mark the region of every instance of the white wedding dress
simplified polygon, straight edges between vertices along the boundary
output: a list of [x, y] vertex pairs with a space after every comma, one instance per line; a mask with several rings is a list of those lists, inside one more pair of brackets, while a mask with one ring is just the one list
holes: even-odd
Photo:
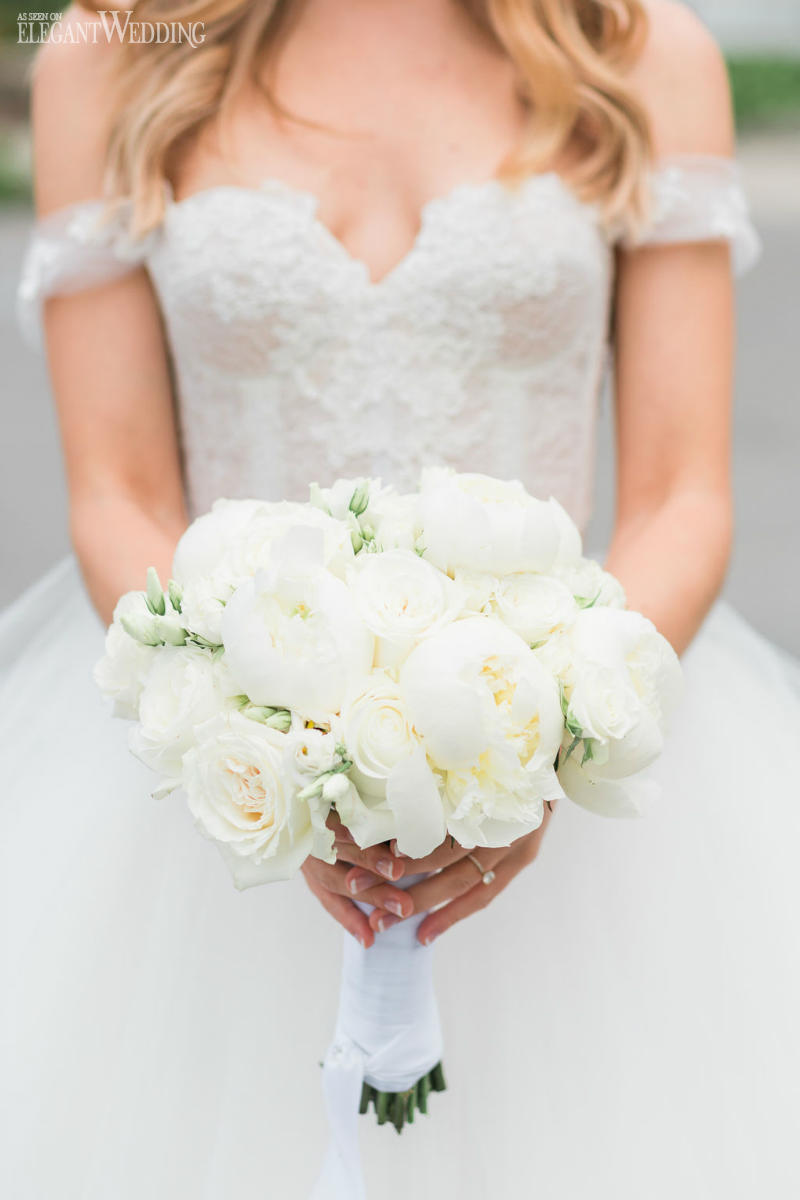
[[[664, 784], [663, 801], [638, 821], [613, 823], [560, 803], [537, 860], [490, 907], [444, 935], [434, 951], [449, 1087], [402, 1136], [362, 1117], [361, 1138], [369, 1197], [423, 1200], [795, 1200], [800, 1193], [800, 974], [798, 924], [800, 917], [800, 706], [780, 656], [726, 607], [717, 606], [686, 657], [687, 700], [656, 775]], [[151, 800], [153, 777], [127, 752], [125, 725], [111, 719], [91, 680], [103, 634], [68, 559], [23, 596], [2, 618], [2, 879], [4, 902], [2, 1194], [18, 1200], [308, 1200], [328, 1140], [318, 1068], [334, 1026], [342, 934], [301, 880], [237, 893], [215, 848], [197, 834], [179, 800]], [[142, 243], [130, 242], [118, 221], [97, 232], [98, 205], [81, 205], [39, 222], [19, 292], [24, 323], [35, 334], [42, 297], [97, 284], [144, 262], [158, 294], [174, 364], [187, 489], [195, 514], [221, 495], [304, 498], [307, 482], [370, 472], [405, 485], [430, 461], [523, 480], [534, 494], [554, 494], [583, 526], [589, 515], [598, 389], [605, 365], [616, 234], [553, 173], [532, 177], [514, 193], [496, 181], [461, 186], [426, 206], [414, 247], [379, 283], [316, 218], [314, 198], [270, 179], [258, 188], [216, 187], [168, 204], [162, 225]], [[733, 162], [683, 155], [652, 170], [655, 208], [641, 241], [727, 239], [738, 270], [752, 264], [759, 250]]]

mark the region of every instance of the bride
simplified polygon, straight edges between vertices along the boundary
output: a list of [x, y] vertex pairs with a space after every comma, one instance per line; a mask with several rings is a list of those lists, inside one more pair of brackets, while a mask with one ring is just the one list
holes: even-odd
[[[75, 36], [41, 50], [33, 80], [37, 222], [20, 289], [20, 314], [31, 337], [43, 330], [67, 463], [74, 558], [61, 563], [2, 617], [4, 842], [7, 1108], [2, 1123], [5, 1194], [20, 1200], [292, 1200], [310, 1195], [326, 1137], [318, 1068], [335, 1016], [341, 925], [369, 947], [388, 925], [429, 909], [417, 936], [434, 940], [449, 1087], [401, 1138], [364, 1120], [361, 1136], [369, 1196], [559, 1200], [779, 1200], [798, 1195], [798, 781], [794, 764], [800, 708], [777, 653], [716, 599], [731, 544], [729, 453], [733, 326], [733, 276], [759, 253], [735, 166], [728, 85], [719, 51], [686, 6], [664, 0], [264, 0], [138, 0], [135, 20], [204, 22], [200, 46]], [[151, 801], [152, 784], [98, 698], [90, 675], [116, 600], [154, 563], [164, 579], [185, 523], [220, 495], [304, 499], [308, 480], [374, 474], [405, 487], [430, 462], [524, 481], [534, 494], [555, 495], [582, 526], [590, 514], [597, 393], [612, 350], [618, 447], [617, 522], [607, 561], [629, 596], [684, 655], [687, 698], [657, 776], [664, 800], [637, 822], [605, 822], [562, 802], [544, 828], [480, 864], [495, 880], [486, 885], [463, 850], [448, 845], [423, 863], [343, 846], [337, 866], [308, 859], [302, 880], [239, 894], [177, 800]], [[73, 6], [63, 26], [99, 31], [95, 13]], [[426, 866], [443, 869], [408, 892], [396, 884]]]

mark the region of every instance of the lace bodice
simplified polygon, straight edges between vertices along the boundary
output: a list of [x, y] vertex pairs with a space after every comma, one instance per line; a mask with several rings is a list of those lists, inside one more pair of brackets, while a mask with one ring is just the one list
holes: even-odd
[[39, 302], [48, 295], [99, 284], [144, 263], [150, 273], [162, 310], [175, 372], [187, 489], [192, 512], [204, 511], [220, 495], [305, 498], [309, 481], [374, 473], [401, 486], [412, 485], [422, 466], [437, 463], [524, 481], [534, 494], [557, 496], [581, 526], [589, 516], [596, 404], [606, 353], [615, 246], [726, 238], [738, 271], [752, 264], [759, 250], [734, 161], [705, 156], [684, 156], [661, 162], [651, 173], [652, 211], [647, 225], [637, 238], [607, 229], [596, 206], [580, 201], [556, 173], [534, 175], [513, 191], [497, 181], [463, 185], [425, 206], [415, 244], [399, 263], [378, 283], [317, 218], [315, 197], [270, 179], [259, 188], [215, 187], [168, 204], [161, 227], [136, 243], [125, 234], [124, 212], [112, 224], [99, 225], [100, 203], [73, 206], [37, 223], [19, 290], [21, 319], [30, 337], [37, 333]]

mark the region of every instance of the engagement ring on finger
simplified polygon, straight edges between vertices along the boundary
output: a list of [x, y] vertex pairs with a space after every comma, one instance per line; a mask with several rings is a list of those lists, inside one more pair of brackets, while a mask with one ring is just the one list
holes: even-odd
[[474, 854], [468, 854], [467, 856], [471, 862], [475, 865], [481, 875], [481, 880], [484, 885], [490, 885], [495, 879], [495, 872], [492, 870], [486, 870], [486, 872]]

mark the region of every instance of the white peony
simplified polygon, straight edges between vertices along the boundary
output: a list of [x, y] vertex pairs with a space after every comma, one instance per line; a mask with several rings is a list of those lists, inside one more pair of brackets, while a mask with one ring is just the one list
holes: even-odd
[[235, 585], [279, 561], [291, 560], [295, 554], [306, 555], [313, 546], [313, 554], [333, 573], [342, 578], [354, 555], [349, 530], [344, 524], [314, 506], [287, 501], [263, 506], [255, 511], [228, 547], [225, 557], [225, 565]]
[[452, 573], [453, 580], [459, 587], [463, 596], [465, 609], [469, 612], [476, 613], [489, 612], [500, 583], [499, 577], [489, 572], [477, 571], [460, 568], [455, 568]]
[[366, 515], [369, 523], [374, 531], [376, 548], [385, 552], [393, 549], [416, 550], [420, 547], [421, 525], [419, 505], [419, 497], [415, 494], [396, 494], [386, 490], [376, 501], [371, 503]]
[[309, 562], [259, 572], [236, 590], [226, 607], [221, 622], [226, 659], [238, 689], [255, 704], [283, 707], [324, 725], [339, 711], [350, 683], [366, 674], [373, 664], [374, 640], [354, 606], [352, 597], [344, 583], [324, 568]]
[[120, 623], [123, 616], [145, 623], [150, 628], [153, 624], [152, 614], [146, 608], [143, 592], [129, 592], [122, 596], [116, 605], [112, 622], [106, 633], [104, 655], [95, 666], [93, 674], [95, 681], [104, 695], [113, 701], [113, 715], [125, 718], [136, 718], [142, 690], [161, 649], [156, 645], [147, 645], [128, 634]]
[[567, 794], [578, 803], [609, 815], [625, 815], [635, 809], [634, 792], [641, 790], [639, 781], [629, 779], [649, 765], [661, 752], [667, 727], [683, 692], [681, 668], [675, 651], [646, 618], [635, 612], [597, 606], [580, 613], [570, 633], [571, 661], [567, 677], [568, 725], [564, 746], [577, 737], [589, 744], [589, 754], [580, 746], [563, 762], [558, 772]]
[[322, 563], [341, 577], [354, 556], [349, 533], [342, 524], [312, 506], [289, 502], [270, 503], [251, 500], [216, 502], [210, 513], [196, 519], [180, 539], [173, 562], [173, 577], [180, 586], [182, 616], [185, 627], [214, 644], [221, 643], [222, 615], [226, 604], [238, 586], [250, 579], [258, 570], [291, 557], [295, 547], [302, 547], [305, 554], [310, 544]]
[[457, 474], [437, 467], [423, 473], [420, 497], [423, 552], [430, 562], [451, 574], [457, 568], [503, 574], [524, 571], [549, 571], [565, 543], [564, 522], [569, 519], [556, 502], [533, 499], [518, 481], [506, 482], [475, 474]]
[[563, 723], [557, 684], [526, 643], [494, 617], [470, 617], [450, 625], [414, 650], [400, 671], [400, 683], [412, 722], [436, 768], [445, 775], [445, 799], [448, 810], [447, 829], [464, 845], [504, 845], [541, 824], [544, 802], [562, 795], [553, 766], [562, 737]]
[[626, 598], [622, 586], [614, 576], [607, 572], [594, 559], [582, 558], [574, 561], [556, 563], [552, 572], [553, 576], [565, 585], [578, 603], [584, 606], [600, 605], [606, 607], [625, 608]]
[[255, 500], [230, 500], [222, 498], [216, 501], [210, 512], [195, 519], [188, 527], [178, 542], [173, 559], [172, 570], [173, 578], [183, 587], [194, 581], [210, 579], [220, 574], [220, 565], [223, 561], [229, 548], [248, 523], [254, 514], [268, 512], [272, 506], [264, 502]]
[[168, 781], [177, 781], [180, 774], [183, 756], [194, 743], [197, 728], [213, 717], [237, 706], [234, 697], [236, 692], [223, 660], [207, 651], [188, 645], [183, 647], [166, 646], [161, 650], [144, 686], [139, 703], [139, 723], [130, 730], [129, 745], [132, 752], [148, 766], [166, 776]]
[[396, 836], [401, 851], [416, 857], [424, 856], [441, 843], [445, 834], [445, 819], [438, 784], [411, 724], [402, 694], [394, 680], [377, 672], [351, 694], [343, 710], [339, 728], [353, 766], [350, 773], [355, 789], [336, 801], [337, 810], [362, 848]]
[[564, 584], [548, 576], [525, 573], [509, 575], [500, 581], [494, 595], [494, 610], [507, 626], [534, 647], [571, 625], [579, 611], [573, 595]]
[[199, 732], [197, 744], [185, 755], [183, 777], [188, 805], [200, 829], [219, 846], [238, 888], [291, 878], [310, 854], [333, 862], [333, 834], [326, 828], [327, 804], [299, 799], [293, 767], [297, 746], [284, 735], [234, 712], [208, 722]]
[[376, 666], [396, 666], [403, 660], [418, 641], [432, 634], [457, 617], [463, 609], [462, 595], [459, 588], [445, 575], [412, 551], [394, 550], [379, 554], [359, 556], [348, 574], [348, 583], [363, 621], [376, 638]]

